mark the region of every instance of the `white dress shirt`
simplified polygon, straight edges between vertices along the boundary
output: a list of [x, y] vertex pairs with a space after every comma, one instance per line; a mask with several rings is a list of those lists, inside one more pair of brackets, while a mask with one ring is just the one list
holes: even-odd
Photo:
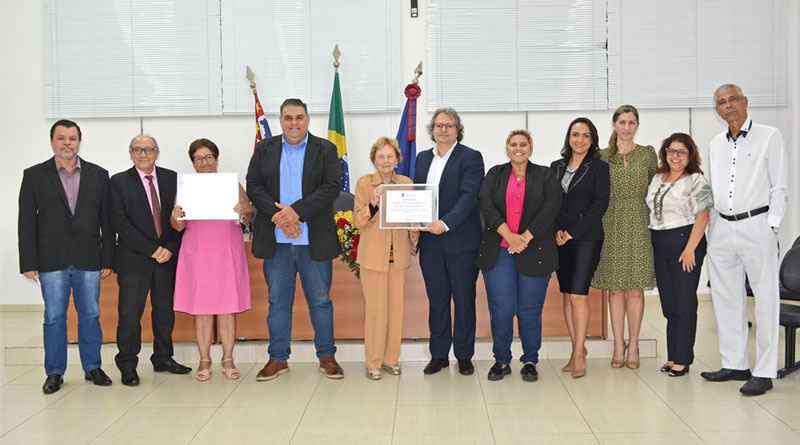
[[[442, 174], [450, 157], [453, 153], [454, 149], [458, 142], [456, 142], [449, 149], [444, 156], [439, 156], [437, 147], [435, 146], [432, 150], [433, 156], [426, 180], [426, 184], [434, 184], [438, 187]], [[449, 227], [442, 221], [446, 231], [449, 231]]]
[[788, 197], [788, 159], [780, 129], [755, 123], [748, 117], [735, 140], [731, 137], [729, 129], [714, 138], [710, 143], [709, 158], [710, 164], [708, 176], [714, 195], [714, 208], [717, 212], [727, 215], [734, 215], [743, 213], [769, 205], [768, 222], [771, 227], [779, 227], [786, 208]]

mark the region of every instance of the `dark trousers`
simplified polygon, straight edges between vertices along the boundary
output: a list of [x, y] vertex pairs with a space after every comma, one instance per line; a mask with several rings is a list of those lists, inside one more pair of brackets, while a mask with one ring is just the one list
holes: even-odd
[[119, 319], [117, 329], [117, 344], [119, 351], [115, 358], [116, 365], [121, 370], [135, 370], [138, 363], [138, 355], [141, 349], [141, 327], [140, 320], [144, 311], [148, 293], [150, 293], [152, 327], [154, 336], [153, 347], [154, 351], [150, 358], [153, 364], [162, 363], [173, 356], [173, 346], [171, 336], [174, 325], [173, 295], [175, 283], [175, 267], [158, 264], [150, 271], [118, 274], [119, 295], [118, 302]]
[[655, 272], [663, 316], [667, 319], [667, 342], [668, 360], [680, 365], [692, 364], [694, 359], [693, 348], [696, 334], [697, 316], [697, 290], [701, 270], [707, 247], [705, 235], [695, 249], [695, 266], [691, 272], [685, 272], [678, 260], [686, 246], [692, 229], [692, 225], [666, 230], [651, 230], [651, 236], [654, 253]]
[[[478, 269], [475, 263], [477, 251], [451, 255], [446, 254], [439, 240], [431, 236], [420, 250], [420, 264], [429, 301], [429, 319], [430, 341], [429, 348], [432, 358], [447, 358], [452, 344], [455, 357], [459, 359], [470, 359], [474, 354], [474, 348], [476, 324], [475, 304]], [[454, 306], [453, 321], [451, 325], [451, 299]]]

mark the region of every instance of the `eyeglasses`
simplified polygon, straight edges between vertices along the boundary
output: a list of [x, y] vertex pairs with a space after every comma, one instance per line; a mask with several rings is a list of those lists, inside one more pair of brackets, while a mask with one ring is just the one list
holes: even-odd
[[205, 155], [207, 156], [198, 157], [194, 158], [193, 162], [196, 164], [209, 163], [213, 162], [216, 158], [212, 155]]
[[134, 154], [137, 155], [145, 154], [145, 155], [149, 156], [158, 151], [158, 148], [140, 148], [136, 147], [138, 148], [130, 148], [129, 151]]
[[689, 154], [688, 150], [682, 149], [667, 149], [666, 151], [667, 155], [672, 156], [685, 157]]
[[439, 123], [434, 125], [435, 129], [440, 130], [445, 130], [449, 131], [455, 128], [456, 126], [455, 124], [447, 123], [448, 124], [443, 123]]

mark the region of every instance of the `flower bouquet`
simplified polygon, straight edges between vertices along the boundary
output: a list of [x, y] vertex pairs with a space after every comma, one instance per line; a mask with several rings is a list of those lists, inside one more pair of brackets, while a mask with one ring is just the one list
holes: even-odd
[[338, 211], [334, 216], [337, 226], [337, 235], [342, 249], [341, 260], [346, 263], [357, 278], [360, 278], [360, 266], [356, 262], [358, 245], [361, 231], [353, 225], [353, 211], [349, 210], [347, 211]]

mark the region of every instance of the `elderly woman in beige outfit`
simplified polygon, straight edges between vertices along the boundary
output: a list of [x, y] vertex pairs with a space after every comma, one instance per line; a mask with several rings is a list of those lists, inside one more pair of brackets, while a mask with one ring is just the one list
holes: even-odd
[[357, 257], [365, 302], [365, 344], [367, 377], [372, 380], [381, 379], [381, 368], [393, 375], [400, 375], [399, 359], [402, 335], [404, 290], [411, 248], [410, 238], [416, 244], [419, 232], [394, 229], [379, 229], [379, 212], [380, 198], [384, 191], [383, 184], [412, 184], [412, 180], [405, 176], [396, 174], [394, 169], [403, 160], [396, 139], [381, 136], [371, 148], [370, 159], [376, 167], [376, 173], [361, 176], [357, 182], [354, 205], [354, 223], [361, 231]]

